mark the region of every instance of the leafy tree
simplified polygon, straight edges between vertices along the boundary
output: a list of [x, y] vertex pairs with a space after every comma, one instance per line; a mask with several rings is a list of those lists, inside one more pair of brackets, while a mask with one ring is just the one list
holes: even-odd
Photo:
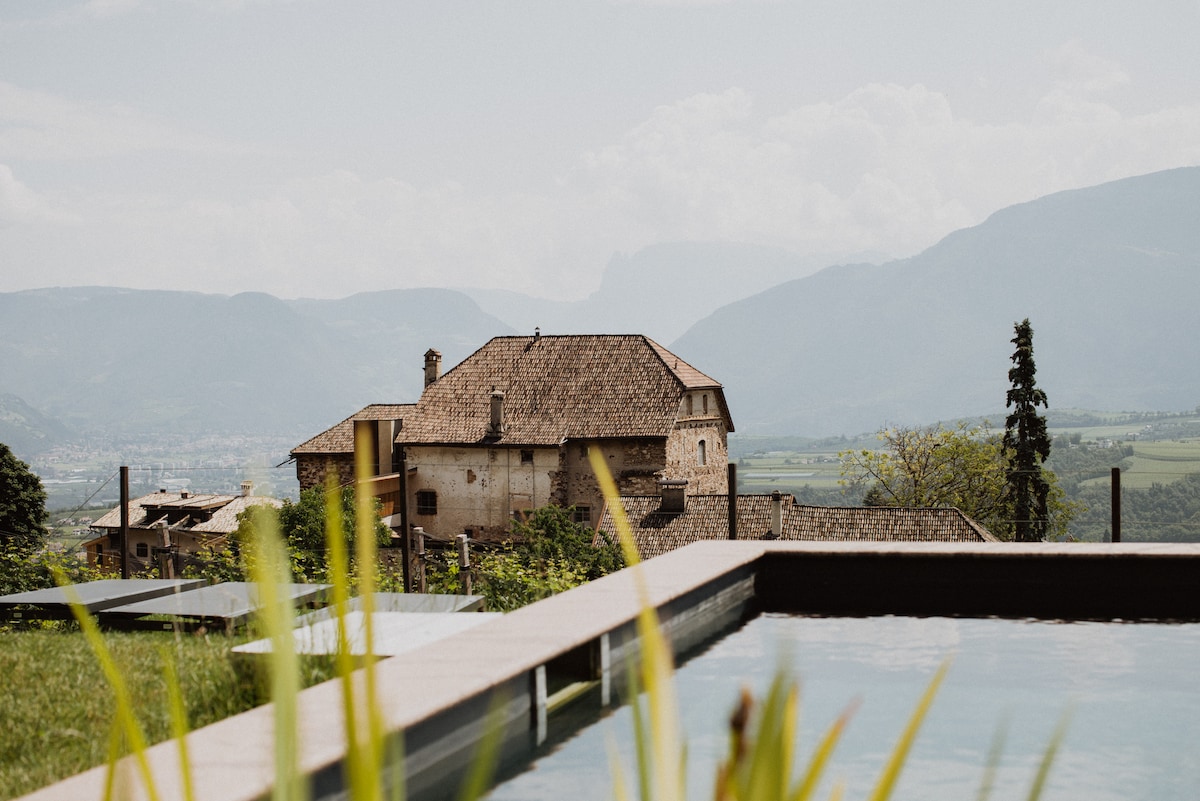
[[0, 544], [18, 554], [31, 555], [44, 545], [47, 531], [45, 526], [48, 516], [45, 506], [47, 496], [37, 475], [30, 470], [29, 465], [18, 459], [7, 445], [0, 443]]
[[[903, 507], [956, 507], [981, 524], [1000, 539], [1012, 539], [1014, 532], [1012, 509], [1006, 495], [1007, 461], [1001, 437], [986, 424], [973, 427], [961, 422], [954, 429], [941, 426], [884, 429], [877, 435], [884, 447], [878, 450], [864, 449], [840, 453], [843, 485], [864, 489], [863, 505]], [[1049, 504], [1054, 513], [1052, 532], [1063, 537], [1076, 508], [1065, 501], [1053, 475], [1048, 473], [1051, 489]]]
[[[245, 561], [254, 559], [250, 543], [254, 543], [260, 526], [270, 525], [272, 516], [290, 554], [294, 579], [303, 582], [325, 580], [328, 576], [326, 540], [326, 510], [324, 489], [315, 487], [301, 491], [298, 502], [285, 500], [278, 510], [266, 505], [253, 506], [240, 514], [238, 527], [233, 533], [229, 547], [208, 557], [202, 565], [188, 571], [187, 575], [200, 575], [217, 580], [234, 580], [245, 579]], [[348, 552], [353, 554], [356, 529], [356, 508], [353, 486], [340, 489], [339, 505], [343, 531], [347, 538]], [[387, 545], [391, 533], [379, 517], [379, 505], [377, 501], [371, 524], [378, 545]]]
[[[582, 584], [623, 567], [624, 561], [618, 545], [605, 538], [598, 544], [593, 545], [594, 533], [590, 528], [571, 519], [571, 510], [554, 505], [537, 508], [523, 520], [515, 521], [510, 525], [510, 537], [498, 550], [476, 551], [473, 556], [474, 591], [485, 596], [487, 608], [494, 611], [508, 611]], [[456, 552], [446, 551], [428, 556], [427, 581], [431, 592], [455, 593], [460, 591], [461, 583]]]
[[1006, 498], [1013, 511], [1015, 539], [1022, 542], [1041, 541], [1048, 537], [1050, 516], [1049, 505], [1050, 485], [1042, 465], [1050, 454], [1051, 444], [1045, 418], [1036, 411], [1038, 406], [1047, 408], [1047, 398], [1044, 391], [1036, 387], [1036, 369], [1033, 357], [1033, 330], [1027, 318], [1014, 326], [1015, 337], [1011, 340], [1016, 347], [1011, 359], [1013, 363], [1008, 375], [1011, 385], [1006, 397], [1006, 408], [1012, 409], [1007, 418], [1003, 444], [1008, 462], [1006, 474]]

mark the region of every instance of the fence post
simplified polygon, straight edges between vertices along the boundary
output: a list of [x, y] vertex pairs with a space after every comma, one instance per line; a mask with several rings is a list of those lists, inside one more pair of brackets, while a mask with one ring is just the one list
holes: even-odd
[[458, 547], [460, 584], [463, 594], [468, 595], [472, 594], [472, 578], [470, 570], [469, 540], [465, 533], [456, 536]]

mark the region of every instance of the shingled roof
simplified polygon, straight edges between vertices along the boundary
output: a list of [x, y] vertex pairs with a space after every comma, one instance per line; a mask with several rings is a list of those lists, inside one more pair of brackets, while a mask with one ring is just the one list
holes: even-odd
[[[172, 530], [215, 535], [226, 535], [236, 530], [238, 525], [237, 515], [252, 505], [272, 505], [278, 508], [282, 504], [278, 499], [262, 496], [207, 494], [185, 494], [161, 491], [130, 500], [128, 506], [128, 516], [130, 529], [150, 529], [158, 520], [166, 519], [175, 512], [183, 514], [185, 518], [171, 525]], [[90, 525], [92, 529], [116, 529], [120, 527], [120, 505], [106, 513]]]
[[353, 453], [353, 424], [355, 420], [389, 420], [402, 419], [416, 408], [416, 404], [371, 404], [342, 421], [292, 449], [291, 456], [306, 455], [321, 455]]
[[[642, 334], [496, 337], [425, 389], [413, 415], [406, 415], [400, 442], [418, 444], [557, 445], [568, 438], [667, 437], [675, 426], [684, 392], [696, 389], [714, 389], [717, 411], [730, 431], [734, 429], [719, 383]], [[499, 436], [488, 436], [490, 397], [496, 390], [504, 393], [505, 432]]]
[[[825, 507], [796, 504], [792, 495], [783, 494], [782, 499], [782, 530], [780, 540], [842, 541], [981, 542], [996, 540], [987, 530], [956, 508]], [[643, 558], [649, 558], [700, 540], [728, 539], [728, 495], [688, 495], [683, 513], [662, 513], [660, 496], [628, 496], [621, 499], [631, 526], [638, 549]], [[737, 539], [759, 539], [771, 529], [771, 495], [756, 494], [737, 496]], [[605, 508], [597, 530], [614, 532], [610, 510]]]

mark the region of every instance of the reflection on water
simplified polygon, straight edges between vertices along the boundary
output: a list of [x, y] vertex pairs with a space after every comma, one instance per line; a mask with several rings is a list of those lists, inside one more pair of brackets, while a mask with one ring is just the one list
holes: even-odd
[[[933, 670], [949, 654], [955, 661], [907, 763], [894, 799], [960, 799], [974, 797], [993, 734], [1003, 719], [1010, 725], [993, 799], [1025, 798], [1052, 729], [1067, 708], [1072, 712], [1071, 725], [1042, 798], [1104, 800], [1200, 798], [1200, 624], [1145, 624], [1059, 623], [982, 619], [920, 618], [811, 618], [763, 614], [679, 669], [676, 684], [688, 739], [688, 785], [693, 799], [709, 799], [716, 761], [726, 752], [725, 721], [741, 684], [762, 692], [777, 666], [786, 664], [802, 683], [800, 759], [804, 760], [824, 727], [855, 697], [863, 702], [835, 756], [830, 778], [846, 779], [849, 799], [865, 797]], [[621, 755], [628, 776], [633, 770], [629, 709], [623, 708], [584, 729], [526, 771], [497, 788], [489, 798], [508, 801], [612, 799], [607, 750], [611, 743]]]

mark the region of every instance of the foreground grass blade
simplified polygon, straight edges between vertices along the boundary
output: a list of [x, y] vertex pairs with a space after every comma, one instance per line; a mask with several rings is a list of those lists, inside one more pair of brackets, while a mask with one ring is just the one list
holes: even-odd
[[977, 801], [988, 801], [994, 785], [995, 778], [1002, 756], [1007, 736], [1009, 722], [1006, 718], [998, 725], [989, 748], [988, 757], [981, 780], [980, 787], [977, 796]]
[[827, 730], [810, 760], [805, 773], [794, 792], [789, 797], [789, 801], [808, 801], [813, 795], [824, 771], [841, 737], [860, 704], [857, 700], [849, 705], [834, 721]]
[[883, 801], [890, 796], [924, 719], [949, 668], [950, 660], [946, 659], [935, 673], [908, 722], [900, 738], [890, 756], [872, 793], [869, 797], [870, 801]]
[[172, 734], [178, 749], [181, 777], [185, 801], [194, 801], [195, 797], [191, 770], [191, 766], [186, 737], [188, 733], [188, 719], [175, 661], [169, 651], [164, 647], [160, 651], [163, 661], [164, 674], [171, 714]]
[[355, 526], [356, 564], [363, 622], [364, 654], [364, 682], [361, 718], [365, 718], [365, 730], [357, 746], [361, 751], [354, 763], [366, 773], [359, 785], [365, 792], [355, 801], [381, 801], [382, 790], [379, 778], [382, 774], [384, 734], [377, 691], [374, 639], [374, 595], [376, 588], [377, 555], [373, 521], [375, 517], [375, 497], [367, 490], [367, 481], [373, 472], [370, 464], [371, 442], [369, 426], [356, 426], [355, 431]]
[[269, 663], [270, 686], [274, 718], [274, 742], [275, 782], [272, 793], [273, 801], [307, 801], [307, 783], [299, 768], [298, 715], [298, 696], [301, 685], [295, 647], [293, 611], [291, 602], [283, 590], [290, 582], [290, 563], [278, 530], [278, 519], [272, 508], [255, 506], [256, 522], [255, 556], [250, 571], [258, 592], [259, 618], [263, 631], [272, 642]]
[[147, 746], [144, 735], [134, 715], [133, 704], [128, 688], [99, 630], [97, 623], [81, 602], [78, 594], [61, 571], [55, 570], [54, 577], [65, 593], [73, 615], [98, 662], [115, 697], [116, 719], [121, 731], [133, 754], [148, 797], [152, 801], [158, 801], [159, 797], [145, 752]]
[[1038, 801], [1043, 789], [1058, 750], [1065, 736], [1071, 717], [1071, 710], [1067, 709], [1063, 714], [1051, 737], [1050, 741], [1044, 753], [1028, 797], [1029, 801]]

